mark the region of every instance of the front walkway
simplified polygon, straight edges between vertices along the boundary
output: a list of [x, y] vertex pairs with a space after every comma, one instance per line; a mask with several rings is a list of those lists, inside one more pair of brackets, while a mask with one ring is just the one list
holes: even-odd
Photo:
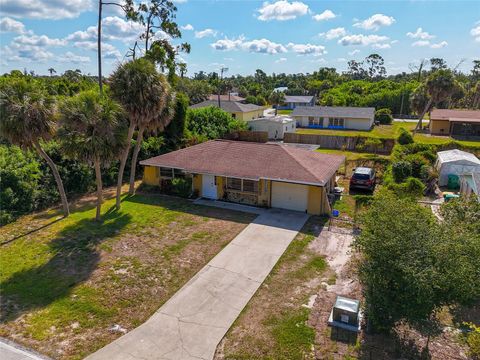
[[188, 282], [149, 319], [142, 325], [86, 358], [92, 360], [105, 359], [212, 359], [217, 345], [271, 270], [308, 218], [307, 214], [274, 209], [265, 210]]

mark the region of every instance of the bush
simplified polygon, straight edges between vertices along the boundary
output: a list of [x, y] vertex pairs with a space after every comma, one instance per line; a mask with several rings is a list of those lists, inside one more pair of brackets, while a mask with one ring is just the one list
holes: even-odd
[[202, 136], [208, 139], [214, 139], [221, 138], [226, 134], [236, 130], [246, 130], [247, 126], [245, 122], [235, 119], [228, 113], [214, 106], [192, 109], [188, 109], [187, 114], [187, 129], [191, 132], [190, 136]]
[[400, 131], [400, 135], [399, 135], [397, 140], [399, 144], [404, 145], [414, 143], [414, 140], [412, 136], [408, 131], [403, 128], [401, 128]]
[[406, 161], [399, 161], [392, 164], [392, 174], [395, 182], [400, 183], [404, 181], [404, 180], [412, 175], [412, 166], [410, 162]]
[[469, 355], [474, 359], [480, 359], [480, 327], [475, 326], [473, 323], [469, 323], [471, 324], [467, 324], [470, 329], [470, 331], [466, 336], [466, 342], [469, 347]]
[[393, 183], [388, 185], [388, 188], [394, 192], [397, 197], [401, 198], [411, 198], [415, 199], [419, 198], [423, 195], [426, 188], [422, 181], [418, 179], [413, 177], [408, 177], [405, 182], [399, 184]]
[[384, 108], [377, 110], [375, 113], [375, 121], [377, 121], [381, 124], [385, 124], [387, 125], [392, 123], [393, 119], [392, 113], [390, 109], [386, 108]]
[[430, 164], [429, 160], [422, 156], [420, 152], [416, 154], [412, 154], [405, 157], [405, 161], [410, 163], [411, 165], [411, 172], [412, 176], [418, 178], [422, 178], [421, 174], [421, 170], [423, 166], [429, 166]]
[[188, 177], [186, 178], [173, 178], [171, 184], [172, 186], [171, 190], [173, 194], [182, 197], [187, 198], [191, 195], [192, 191], [192, 179]]

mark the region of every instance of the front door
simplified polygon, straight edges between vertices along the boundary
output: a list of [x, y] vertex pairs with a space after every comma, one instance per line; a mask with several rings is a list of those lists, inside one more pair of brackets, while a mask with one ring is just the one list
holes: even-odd
[[217, 187], [215, 181], [215, 176], [213, 175], [202, 175], [202, 197], [210, 199], [217, 199]]

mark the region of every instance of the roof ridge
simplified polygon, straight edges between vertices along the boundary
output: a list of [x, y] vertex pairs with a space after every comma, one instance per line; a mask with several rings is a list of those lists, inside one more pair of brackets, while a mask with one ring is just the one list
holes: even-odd
[[[311, 152], [310, 151], [296, 148], [287, 146], [285, 145], [280, 146], [285, 150], [292, 159], [296, 162], [311, 175], [315, 178], [318, 179], [317, 175], [313, 173], [310, 169], [303, 165], [297, 158], [294, 153], [296, 151], [304, 151], [307, 153]], [[292, 150], [293, 152], [293, 153], [291, 152]]]

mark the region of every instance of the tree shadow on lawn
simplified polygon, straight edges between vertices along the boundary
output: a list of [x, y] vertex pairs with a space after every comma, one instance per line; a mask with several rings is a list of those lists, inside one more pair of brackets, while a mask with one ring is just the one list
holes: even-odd
[[135, 203], [158, 206], [174, 211], [182, 212], [197, 216], [212, 218], [220, 220], [230, 221], [245, 224], [250, 223], [258, 215], [250, 213], [228, 209], [219, 208], [211, 206], [200, 205], [194, 204], [192, 200], [188, 200], [180, 197], [169, 195], [154, 193], [143, 193], [125, 197], [122, 201], [124, 203], [130, 202]]
[[0, 284], [0, 290], [3, 297], [1, 306], [0, 323], [14, 320], [24, 313], [34, 309], [46, 307], [53, 302], [69, 295], [76, 285], [88, 279], [97, 266], [100, 259], [100, 255], [97, 250], [97, 245], [106, 239], [115, 235], [131, 221], [131, 215], [112, 212], [104, 216], [102, 224], [92, 219], [82, 219], [75, 223], [64, 228], [57, 237], [49, 243], [50, 250], [54, 255], [48, 262], [39, 266], [17, 272]]

